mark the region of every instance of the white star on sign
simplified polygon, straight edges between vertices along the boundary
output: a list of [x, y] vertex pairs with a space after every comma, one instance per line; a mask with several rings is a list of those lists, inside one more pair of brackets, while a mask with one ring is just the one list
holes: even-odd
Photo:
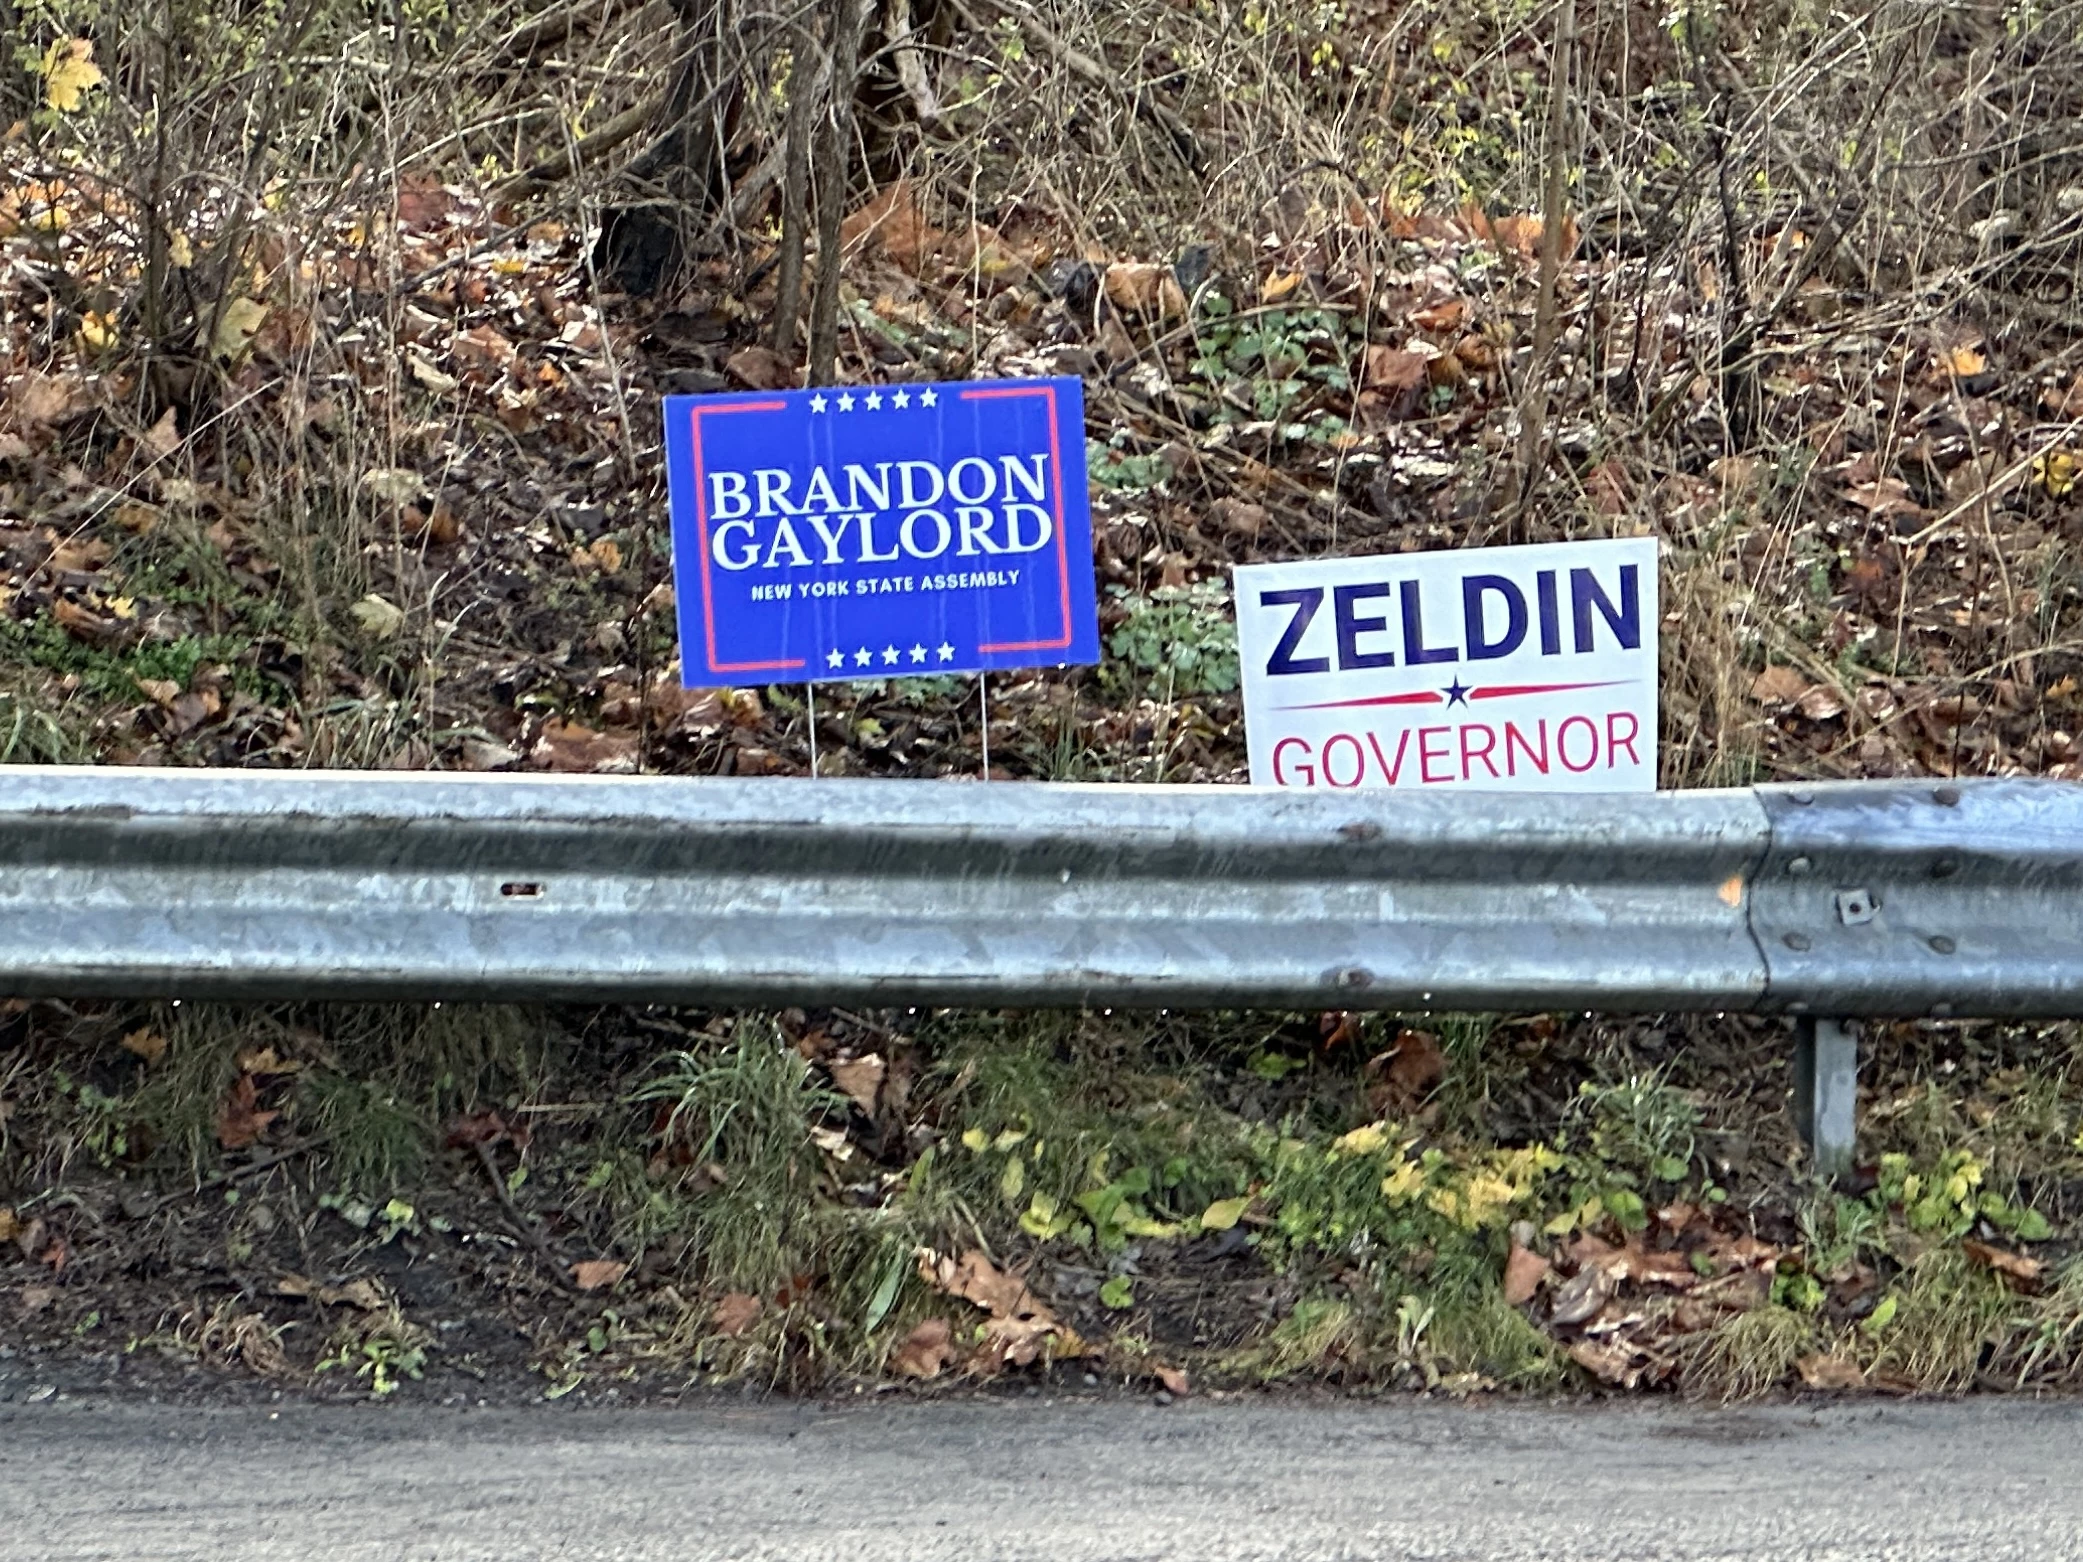
[[838, 409], [842, 412], [851, 412], [854, 408], [854, 397], [849, 393], [839, 395], [838, 402]]
[[867, 648], [861, 648], [855, 654], [855, 663], [860, 666], [868, 666], [872, 660], [872, 654]]
[[930, 408], [937, 404], [937, 393], [930, 388], [921, 392], [919, 399], [922, 406]]
[[899, 409], [906, 409], [910, 403], [909, 393], [900, 389], [892, 398], [894, 406]]
[[944, 662], [953, 660], [955, 655], [955, 648], [951, 645], [944, 642], [938, 648], [939, 659]]
[[819, 394], [811, 397], [809, 403], [810, 408], [813, 413], [824, 413], [827, 409], [827, 398]]
[[844, 653], [834, 648], [828, 655], [827, 660], [828, 666], [835, 669], [842, 667], [844, 663]]
[[923, 663], [927, 660], [928, 654], [927, 648], [922, 645], [914, 645], [910, 651], [912, 663]]
[[894, 646], [888, 646], [882, 654], [885, 665], [894, 665], [899, 661], [900, 653]]
[[880, 410], [882, 405], [882, 396], [876, 392], [870, 392], [865, 399], [867, 410]]

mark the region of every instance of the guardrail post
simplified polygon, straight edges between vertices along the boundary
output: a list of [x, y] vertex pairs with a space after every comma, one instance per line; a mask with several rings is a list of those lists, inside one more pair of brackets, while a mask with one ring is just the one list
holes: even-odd
[[1802, 1016], [1798, 1021], [1793, 1106], [1797, 1128], [1808, 1146], [1817, 1174], [1834, 1181], [1852, 1169], [1855, 1147], [1858, 1030], [1855, 1022]]

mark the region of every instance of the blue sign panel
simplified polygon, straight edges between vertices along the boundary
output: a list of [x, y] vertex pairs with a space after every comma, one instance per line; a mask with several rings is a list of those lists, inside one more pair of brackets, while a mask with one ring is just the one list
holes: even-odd
[[676, 587], [684, 680], [689, 686], [879, 678], [1097, 662], [1099, 654], [1081, 383], [1073, 377], [675, 397], [665, 399]]

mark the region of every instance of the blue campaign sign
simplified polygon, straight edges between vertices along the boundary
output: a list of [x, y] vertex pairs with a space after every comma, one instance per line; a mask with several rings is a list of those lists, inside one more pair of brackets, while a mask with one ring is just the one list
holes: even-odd
[[885, 677], [1097, 662], [1099, 651], [1081, 384], [1073, 377], [668, 397], [665, 408], [676, 587], [684, 680], [690, 686]]

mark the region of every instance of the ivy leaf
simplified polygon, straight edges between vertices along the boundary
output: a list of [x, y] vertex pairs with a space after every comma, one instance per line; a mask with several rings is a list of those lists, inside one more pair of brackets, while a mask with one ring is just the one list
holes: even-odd
[[1126, 1275], [1116, 1275], [1099, 1288], [1098, 1296], [1101, 1303], [1109, 1309], [1124, 1310], [1132, 1306], [1134, 1299], [1132, 1278]]
[[2018, 1214], [2013, 1234], [2021, 1241], [2036, 1242], [2049, 1240], [2054, 1233], [2046, 1217], [2036, 1209], [2028, 1207]]

